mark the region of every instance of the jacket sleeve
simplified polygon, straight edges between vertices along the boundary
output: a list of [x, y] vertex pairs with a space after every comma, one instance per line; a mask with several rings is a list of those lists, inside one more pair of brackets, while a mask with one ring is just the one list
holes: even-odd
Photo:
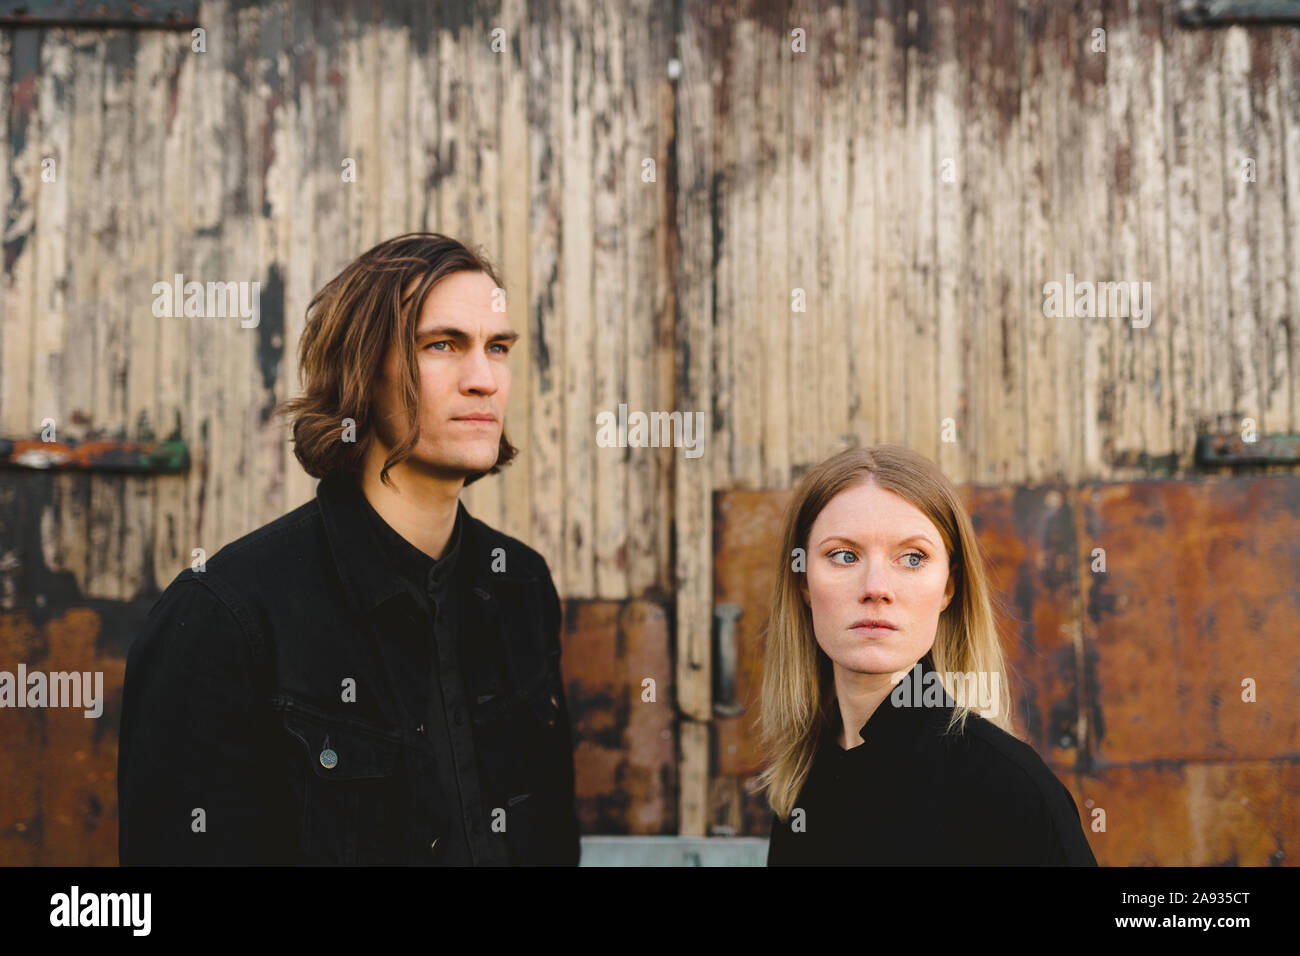
[[223, 601], [192, 572], [185, 572], [166, 589], [149, 614], [143, 634], [130, 647], [124, 679], [118, 762], [119, 860], [122, 865], [180, 865], [257, 864], [266, 862], [264, 768], [259, 749], [262, 737], [255, 720], [256, 657], [249, 636]]
[[577, 866], [581, 856], [579, 826], [576, 810], [575, 777], [571, 723], [567, 703], [561, 666], [561, 646], [562, 606], [548, 569], [544, 576], [547, 612], [544, 625], [546, 629], [546, 644], [556, 670], [557, 727], [559, 739], [565, 742], [564, 751], [556, 756], [559, 785], [559, 800], [561, 819], [554, 836], [553, 865]]
[[1058, 798], [1050, 809], [1049, 817], [1051, 828], [1051, 837], [1049, 841], [1049, 865], [1070, 866], [1098, 866], [1097, 862], [1086, 837], [1074, 798], [1064, 784], [1058, 781], [1059, 791]]

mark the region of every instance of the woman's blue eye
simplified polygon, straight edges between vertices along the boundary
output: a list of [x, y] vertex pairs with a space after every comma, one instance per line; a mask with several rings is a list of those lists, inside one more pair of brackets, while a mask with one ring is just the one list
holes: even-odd
[[451, 343], [447, 340], [437, 340], [439, 341], [432, 342], [427, 345], [426, 348], [431, 348], [435, 346], [442, 345], [446, 345]]
[[[856, 555], [849, 551], [841, 549], [830, 553], [827, 558], [832, 559], [832, 563], [852, 563], [856, 562]], [[849, 562], [838, 562], [834, 561], [835, 555], [847, 555], [853, 558], [853, 561]]]
[[917, 568], [923, 565], [926, 558], [925, 554], [921, 552], [911, 552], [904, 556], [905, 559], [914, 557], [919, 559], [916, 564], [908, 564], [907, 567], [912, 568]]

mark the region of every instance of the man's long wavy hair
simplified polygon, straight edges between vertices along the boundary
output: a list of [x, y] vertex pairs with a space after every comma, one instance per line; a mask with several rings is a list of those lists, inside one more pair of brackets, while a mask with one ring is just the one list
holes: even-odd
[[[390, 344], [396, 343], [403, 380], [401, 394], [409, 429], [387, 454], [380, 478], [388, 484], [387, 472], [410, 455], [419, 438], [418, 412], [419, 388], [415, 334], [424, 303], [433, 286], [450, 275], [461, 271], [484, 272], [499, 289], [502, 285], [486, 255], [452, 238], [436, 233], [412, 232], [381, 242], [354, 260], [315, 294], [308, 306], [306, 326], [299, 342], [299, 374], [305, 394], [281, 404], [275, 413], [291, 418], [295, 455], [305, 470], [316, 479], [338, 471], [359, 478], [369, 445], [376, 439], [376, 388]], [[465, 477], [465, 485], [498, 471], [518, 454], [502, 430], [497, 461], [490, 470]], [[355, 441], [343, 441], [346, 418], [355, 422]]]
[[955, 582], [953, 598], [940, 615], [930, 660], [946, 690], [957, 702], [947, 730], [961, 732], [977, 701], [949, 686], [948, 673], [982, 672], [999, 675], [997, 714], [986, 719], [1012, 733], [1009, 689], [983, 558], [974, 529], [954, 486], [934, 463], [910, 449], [896, 445], [850, 448], [816, 465], [798, 483], [785, 515], [774, 596], [766, 628], [766, 649], [758, 723], [768, 764], [757, 779], [757, 791], [766, 790], [768, 803], [783, 822], [788, 819], [809, 772], [821, 737], [840, 720], [831, 661], [816, 641], [810, 607], [803, 600], [799, 582], [806, 572], [794, 571], [795, 548], [810, 557], [809, 536], [814, 520], [839, 492], [870, 480], [905, 499], [928, 517], [940, 532]]

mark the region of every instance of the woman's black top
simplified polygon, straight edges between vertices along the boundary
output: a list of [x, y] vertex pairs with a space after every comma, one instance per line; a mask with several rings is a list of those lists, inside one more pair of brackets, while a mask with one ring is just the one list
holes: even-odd
[[[823, 739], [789, 821], [782, 822], [773, 814], [767, 865], [1050, 865], [1097, 866], [1072, 796], [1032, 748], [973, 712], [968, 716], [963, 734], [944, 734], [955, 701], [940, 689], [930, 697], [936, 706], [896, 706], [896, 697], [912, 704], [916, 669], [877, 708], [860, 732], [864, 742], [846, 752], [835, 739], [837, 728], [830, 728]], [[923, 675], [933, 670], [929, 655], [920, 663], [919, 688], [940, 686]]]

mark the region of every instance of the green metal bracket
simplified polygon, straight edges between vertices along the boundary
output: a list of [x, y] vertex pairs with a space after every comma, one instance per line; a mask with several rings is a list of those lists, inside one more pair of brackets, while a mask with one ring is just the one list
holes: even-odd
[[1253, 442], [1246, 442], [1239, 433], [1219, 433], [1198, 435], [1195, 452], [1195, 461], [1199, 465], [1278, 464], [1295, 464], [1300, 462], [1300, 435], [1290, 434], [1263, 435]]
[[189, 461], [187, 444], [181, 441], [145, 442], [98, 440], [51, 442], [34, 439], [0, 439], [0, 467], [45, 470], [147, 473], [160, 474], [188, 471]]

